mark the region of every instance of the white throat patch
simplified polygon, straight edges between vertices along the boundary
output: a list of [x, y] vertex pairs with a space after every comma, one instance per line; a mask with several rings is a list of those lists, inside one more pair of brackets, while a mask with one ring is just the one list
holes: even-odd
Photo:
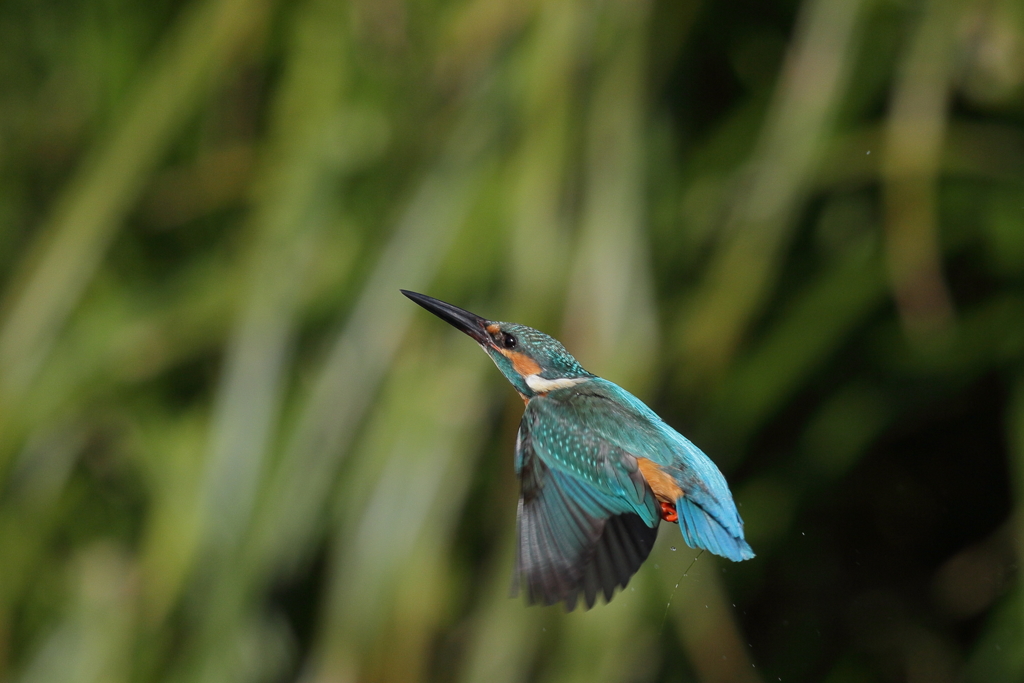
[[531, 374], [524, 377], [526, 383], [532, 391], [539, 393], [545, 393], [559, 389], [567, 388], [588, 380], [589, 378], [585, 377], [575, 378], [563, 378], [552, 380], [543, 378], [538, 374]]

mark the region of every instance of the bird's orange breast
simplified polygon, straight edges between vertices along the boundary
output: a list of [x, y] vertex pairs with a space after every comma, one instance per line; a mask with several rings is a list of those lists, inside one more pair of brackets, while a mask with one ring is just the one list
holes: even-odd
[[682, 490], [672, 477], [668, 474], [657, 464], [647, 458], [636, 458], [642, 475], [654, 493], [658, 500], [674, 504], [683, 494]]

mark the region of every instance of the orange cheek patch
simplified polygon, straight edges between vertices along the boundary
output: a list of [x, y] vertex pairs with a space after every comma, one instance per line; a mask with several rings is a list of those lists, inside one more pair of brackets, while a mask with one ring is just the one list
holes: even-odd
[[525, 377], [542, 372], [540, 366], [532, 359], [522, 353], [512, 353], [510, 356], [514, 368], [521, 376]]
[[541, 369], [538, 363], [524, 353], [511, 351], [499, 348], [497, 350], [503, 355], [511, 360], [514, 368], [517, 373], [524, 377], [540, 373]]
[[497, 324], [492, 324], [485, 327], [486, 331], [492, 335], [496, 334], [501, 330]]

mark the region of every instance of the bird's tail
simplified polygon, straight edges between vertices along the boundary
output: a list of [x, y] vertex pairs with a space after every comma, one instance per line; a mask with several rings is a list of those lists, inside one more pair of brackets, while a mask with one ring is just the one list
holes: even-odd
[[753, 558], [755, 554], [743, 537], [741, 527], [738, 536], [730, 532], [718, 520], [689, 498], [681, 497], [676, 501], [676, 509], [678, 517], [678, 523], [685, 541], [691, 547], [705, 549], [713, 553], [734, 561], [740, 561]]

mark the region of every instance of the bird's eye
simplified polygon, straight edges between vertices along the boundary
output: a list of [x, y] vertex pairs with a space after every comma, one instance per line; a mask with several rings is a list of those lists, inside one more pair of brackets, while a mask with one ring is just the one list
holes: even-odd
[[508, 333], [503, 333], [501, 340], [502, 346], [507, 349], [513, 349], [517, 346], [517, 342], [516, 338], [512, 335]]

